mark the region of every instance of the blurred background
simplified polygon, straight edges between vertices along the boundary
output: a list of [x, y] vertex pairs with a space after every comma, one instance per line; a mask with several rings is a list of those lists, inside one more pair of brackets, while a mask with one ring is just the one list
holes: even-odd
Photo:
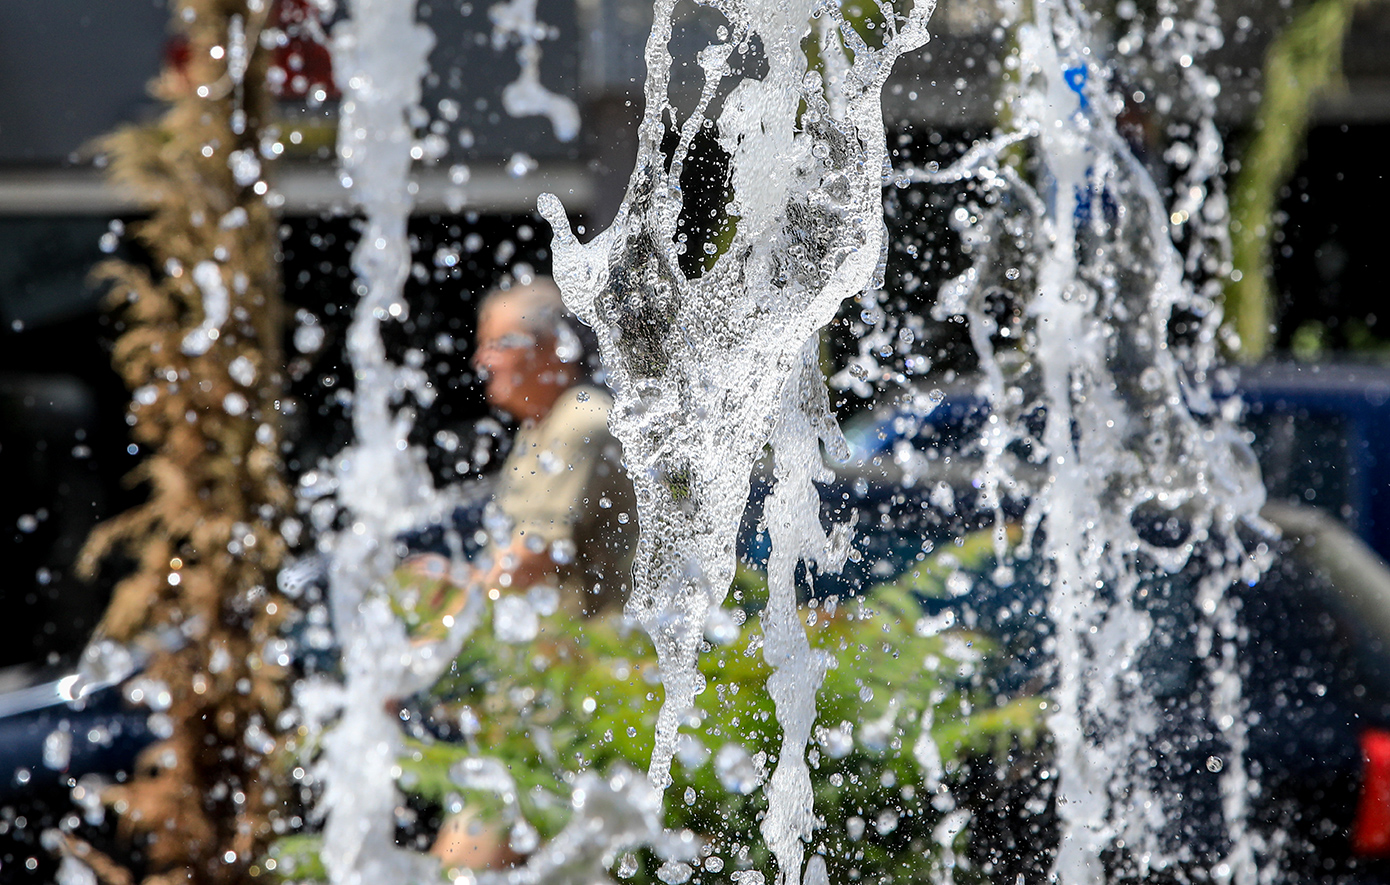
[[[110, 346], [120, 329], [106, 314], [89, 272], [108, 255], [140, 259], [123, 230], [141, 215], [141, 196], [108, 183], [96, 139], [123, 125], [149, 121], [162, 111], [146, 86], [164, 67], [177, 69], [187, 48], [170, 36], [167, 6], [159, 0], [16, 0], [0, 5], [0, 476], [8, 489], [0, 498], [0, 693], [72, 666], [102, 612], [110, 586], [75, 577], [73, 562], [91, 527], [137, 502], [142, 493], [122, 481], [142, 455], [127, 433], [128, 392], [110, 365]], [[536, 0], [540, 84], [579, 111], [577, 133], [552, 116], [512, 116], [501, 104], [502, 89], [519, 76], [519, 36], [502, 25], [487, 0], [419, 0], [419, 16], [437, 36], [418, 129], [423, 143], [413, 233], [416, 267], [406, 293], [414, 312], [397, 333], [422, 349], [440, 401], [415, 430], [441, 483], [484, 473], [498, 458], [473, 440], [486, 411], [468, 364], [476, 298], [506, 276], [548, 271], [548, 228], [533, 214], [537, 193], [556, 192], [591, 233], [608, 226], [624, 193], [641, 116], [642, 50], [652, 11], [642, 0]], [[1341, 75], [1313, 96], [1307, 132], [1297, 131], [1296, 168], [1277, 190], [1268, 343], [1239, 375], [1271, 496], [1323, 508], [1383, 556], [1390, 556], [1390, 296], [1384, 250], [1390, 230], [1390, 3], [1359, 3], [1343, 35]], [[280, 226], [284, 294], [296, 318], [285, 333], [291, 391], [288, 466], [298, 475], [344, 444], [342, 336], [353, 301], [347, 259], [357, 235], [334, 164], [337, 94], [322, 34], [333, 22], [331, 3], [278, 0], [275, 164], [268, 172]], [[996, 127], [1009, 37], [992, 0], [941, 0], [925, 50], [902, 60], [884, 92], [890, 149], [901, 162], [946, 164]], [[1305, 7], [1285, 0], [1233, 0], [1219, 4], [1226, 40], [1205, 63], [1221, 84], [1217, 113], [1229, 159], [1237, 160], [1260, 128], [1283, 123], [1259, 118], [1265, 61], [1271, 45]], [[945, 218], [959, 197], [945, 188], [905, 187], [886, 191], [893, 248], [887, 285], [904, 308], [926, 317], [936, 285], [965, 266]], [[1134, 87], [1126, 118], [1138, 147], [1160, 144], [1163, 113], [1143, 97], [1149, 72], [1119, 56], [1111, 61], [1118, 79]], [[717, 24], [707, 9], [686, 2], [672, 54], [691, 58]], [[947, 330], [930, 342], [935, 369], [965, 386], [972, 360]], [[1117, 32], [1134, 17], [1162, 17], [1162, 4], [1123, 1], [1105, 9]], [[834, 371], [857, 346], [848, 321], [827, 348]], [[845, 393], [836, 405], [848, 420], [874, 399]], [[0, 824], [23, 814], [8, 806]], [[1150, 162], [1163, 184], [1162, 158]], [[699, 87], [677, 78], [676, 91]]]

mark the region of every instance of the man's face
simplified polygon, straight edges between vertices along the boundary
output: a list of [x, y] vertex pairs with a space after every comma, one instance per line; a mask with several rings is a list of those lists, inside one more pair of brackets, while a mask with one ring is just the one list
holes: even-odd
[[557, 391], [569, 387], [568, 368], [555, 357], [554, 349], [526, 329], [516, 305], [503, 299], [488, 306], [479, 318], [476, 350], [472, 363], [483, 378], [486, 397], [490, 405], [521, 419], [539, 419], [549, 412]]

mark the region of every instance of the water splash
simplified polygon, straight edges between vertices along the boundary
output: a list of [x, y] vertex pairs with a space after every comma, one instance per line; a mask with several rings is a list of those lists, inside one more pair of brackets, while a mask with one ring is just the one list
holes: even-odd
[[325, 817], [322, 857], [334, 885], [371, 885], [433, 879], [433, 860], [395, 847], [396, 768], [401, 746], [399, 722], [387, 709], [391, 701], [428, 687], [448, 661], [471, 620], [459, 617], [450, 641], [424, 646], [412, 645], [391, 606], [386, 585], [397, 564], [394, 541], [401, 532], [437, 517], [444, 511], [421, 452], [407, 443], [414, 412], [402, 401], [408, 392], [424, 407], [433, 399], [420, 371], [390, 361], [381, 336], [381, 323], [406, 314], [401, 292], [412, 262], [406, 227], [413, 202], [408, 180], [415, 137], [408, 120], [420, 103], [420, 84], [434, 40], [429, 30], [415, 22], [414, 0], [355, 0], [347, 5], [349, 17], [334, 27], [334, 69], [343, 93], [338, 146], [341, 173], [366, 219], [352, 262], [359, 299], [347, 337], [355, 384], [351, 406], [355, 443], [337, 456], [332, 467], [342, 530], [319, 539], [329, 566], [330, 608], [342, 658], [343, 686], [312, 683], [300, 691], [298, 700], [308, 719], [321, 726], [336, 714], [338, 720], [324, 735], [316, 772], [324, 788], [317, 812]]
[[[815, 337], [844, 299], [858, 293], [881, 272], [886, 246], [880, 190], [887, 159], [879, 93], [897, 55], [924, 43], [931, 3], [916, 3], [905, 16], [879, 2], [872, 47], [833, 3], [719, 3], [729, 26], [697, 56], [705, 81], [696, 108], [682, 121], [669, 99], [674, 0], [659, 0], [646, 52], [648, 74], [637, 164], [614, 225], [587, 244], [577, 242], [557, 198], [543, 194], [539, 207], [554, 229], [555, 273], [569, 306], [597, 331], [616, 397], [611, 423], [635, 482], [641, 531], [628, 610], [655, 641], [666, 691], [650, 773], [656, 785], [666, 786], [679, 723], [703, 687], [694, 665], [709, 614], [727, 594], [735, 564], [734, 545], [754, 463], [769, 440], [777, 450], [779, 487], [771, 503], [778, 515], [766, 645], [785, 744], [768, 788], [770, 809], [762, 830], [776, 853], [782, 882], [800, 880], [802, 843], [813, 825], [804, 744], [814, 718], [818, 666], [796, 621], [792, 574], [798, 560], [830, 565], [813, 480], [820, 472], [817, 439], [842, 458], [847, 449], [829, 412], [815, 357]], [[677, 230], [684, 203], [680, 177], [697, 133], [712, 125], [727, 155], [734, 199], [724, 208], [732, 235], [707, 271], [695, 277], [680, 267], [687, 238]], [[759, 47], [768, 71], [761, 80], [742, 79], [719, 101], [734, 53], [745, 56]], [[818, 41], [836, 61], [810, 69], [802, 44], [816, 16], [825, 20]], [[676, 142], [669, 155], [661, 147], [669, 132]]]
[[[887, 164], [878, 94], [897, 55], [924, 43], [931, 3], [916, 3], [905, 17], [879, 2], [870, 35], [832, 3], [717, 3], [730, 26], [698, 55], [705, 82], [696, 108], [683, 119], [669, 99], [674, 0], [660, 0], [647, 52], [649, 74], [638, 161], [615, 225], [588, 244], [579, 244], [553, 195], [539, 204], [555, 231], [555, 272], [569, 305], [597, 331], [616, 394], [613, 421], [637, 489], [642, 533], [630, 610], [655, 641], [666, 689], [649, 776], [664, 787], [682, 722], [702, 687], [695, 656], [734, 573], [734, 543], [755, 459], [772, 443], [776, 486], [766, 508], [772, 545], [764, 646], [783, 739], [762, 830], [778, 861], [779, 882], [825, 883], [824, 861], [802, 856], [815, 824], [805, 752], [824, 666], [798, 625], [793, 578], [799, 563], [834, 570], [848, 550], [848, 526], [826, 531], [819, 518], [820, 447], [844, 453], [816, 364], [816, 336], [846, 298], [880, 282], [885, 244], [880, 197]], [[938, 317], [967, 316], [995, 416], [983, 438], [982, 500], [999, 511], [998, 553], [1010, 555], [1000, 499], [1009, 487], [1031, 497], [1024, 551], [1048, 562], [1058, 687], [1054, 718], [1063, 837], [1056, 875], [1067, 884], [1102, 880], [1110, 850], [1124, 840], [1135, 870], [1164, 866], [1162, 790], [1144, 777], [1159, 712], [1135, 674], [1153, 623], [1136, 600], [1143, 569], [1178, 572], [1198, 550], [1212, 563], [1199, 595], [1218, 717], [1230, 751], [1223, 774], [1233, 845], [1223, 878], [1252, 881], [1254, 852], [1241, 829], [1247, 790], [1232, 617], [1220, 598], [1232, 578], [1257, 574], [1237, 535], [1260, 507], [1259, 485], [1227, 410], [1210, 396], [1219, 313], [1193, 277], [1221, 269], [1219, 234], [1203, 198], [1214, 190], [1213, 128], [1195, 127], [1197, 148], [1170, 207], [1116, 132], [1107, 72], [1094, 59], [1089, 21], [1077, 6], [1037, 2], [1034, 21], [1020, 28], [1015, 128], [980, 146], [948, 172], [910, 173], [917, 181], [976, 180], [983, 195], [979, 211], [957, 220], [976, 263], [942, 293]], [[409, 119], [430, 42], [407, 3], [359, 2], [337, 36], [345, 100], [341, 158], [369, 221], [354, 263], [363, 297], [349, 337], [357, 378], [353, 417], [359, 441], [338, 460], [339, 494], [349, 528], [330, 539], [334, 616], [343, 640], [347, 686], [321, 695], [320, 714], [342, 713], [342, 723], [325, 738], [326, 853], [335, 882], [406, 881], [426, 870], [391, 847], [392, 763], [400, 739], [382, 701], [425, 685], [443, 660], [412, 650], [379, 590], [392, 565], [388, 540], [420, 519], [412, 501], [435, 499], [419, 454], [404, 445], [411, 418], [399, 391], [430, 399], [417, 374], [387, 361], [378, 324], [404, 312]], [[647, 797], [629, 796], [608, 812], [585, 813], [527, 866], [506, 874], [466, 874], [477, 882], [592, 881], [623, 849], [659, 838]], [[712, 127], [730, 160], [726, 236], [711, 245], [712, 264], [698, 274], [683, 269], [682, 175], [697, 134]], [[1151, 517], [1182, 523], [1183, 543], [1157, 543], [1137, 526]], [[1017, 145], [1033, 151], [1042, 172], [1031, 183], [1002, 157]], [[1174, 249], [1172, 232], [1196, 218], [1209, 245]], [[940, 753], [926, 740], [913, 749], [931, 780], [940, 780]], [[762, 80], [738, 78], [732, 62], [753, 53], [767, 64]], [[952, 812], [935, 836], [949, 848], [969, 821], [965, 812]], [[628, 795], [636, 786], [583, 782], [575, 797]], [[1179, 311], [1199, 318], [1188, 337], [1175, 340], [1170, 323]], [[1016, 468], [1019, 450], [1048, 469], [1041, 481]], [[673, 860], [659, 878], [682, 882], [690, 873]], [[805, 56], [808, 35], [819, 51], [814, 65]], [[333, 773], [353, 770], [353, 790]]]
[[[944, 172], [914, 172], [913, 179], [938, 182], [974, 178], [981, 198], [955, 220], [974, 264], [941, 293], [937, 317], [965, 316], [982, 366], [982, 388], [997, 419], [984, 432], [983, 503], [999, 509], [1001, 488], [1009, 487], [1031, 500], [1025, 521], [1031, 545], [1015, 555], [1043, 557], [1049, 584], [1058, 702], [1049, 724], [1056, 750], [1058, 811], [1063, 833], [1054, 872], [1063, 883], [1101, 882], [1115, 866], [1139, 874], [1174, 863], [1169, 822], [1173, 800], [1151, 774], [1159, 766], [1151, 748], [1161, 716], [1139, 667], [1154, 625], [1140, 598], [1144, 576], [1179, 572], [1195, 557], [1204, 569], [1196, 601], [1214, 686], [1210, 713], [1230, 750], [1223, 808], [1229, 829], [1229, 858], [1217, 867], [1217, 878], [1254, 881], [1254, 852], [1244, 821], [1248, 791], [1242, 763], [1243, 717], [1234, 663], [1234, 620], [1220, 597], [1236, 579], [1254, 580], [1262, 569], [1240, 542], [1242, 526], [1256, 527], [1264, 493], [1252, 455], [1235, 429], [1236, 402], [1218, 403], [1211, 395], [1220, 312], [1193, 280], [1205, 247], [1221, 267], [1220, 241], [1193, 246], [1196, 263], [1186, 262], [1172, 241], [1170, 226], [1200, 215], [1198, 204], [1169, 210], [1150, 176], [1118, 132], [1108, 69], [1096, 60], [1090, 20], [1078, 3], [1037, 2], [1033, 20], [1020, 26], [1014, 130], [1002, 133]], [[1190, 168], [1178, 201], [1201, 196], [1215, 168], [1210, 158], [1214, 126], [1198, 125], [1204, 159]], [[1005, 151], [1020, 142], [1030, 148], [1039, 170], [1029, 184]], [[1009, 554], [999, 511], [998, 554]], [[1042, 477], [1027, 469], [1030, 463], [1046, 465]]]
[[541, 41], [553, 37], [553, 29], [536, 19], [536, 0], [509, 0], [491, 7], [489, 14], [494, 26], [492, 38], [494, 48], [501, 49], [514, 40], [519, 44], [517, 55], [520, 71], [516, 80], [504, 87], [502, 94], [503, 109], [512, 117], [545, 116], [551, 123], [556, 139], [564, 143], [576, 139], [580, 129], [580, 111], [571, 99], [548, 90], [540, 82]]
[[650, 846], [676, 864], [688, 856], [692, 846], [682, 846], [679, 839], [672, 839], [661, 824], [661, 795], [638, 773], [620, 768], [606, 777], [587, 772], [577, 779], [571, 795], [572, 818], [560, 833], [546, 843], [524, 865], [501, 871], [463, 872], [454, 882], [469, 885], [586, 885], [611, 881], [607, 875], [623, 853], [639, 847]]

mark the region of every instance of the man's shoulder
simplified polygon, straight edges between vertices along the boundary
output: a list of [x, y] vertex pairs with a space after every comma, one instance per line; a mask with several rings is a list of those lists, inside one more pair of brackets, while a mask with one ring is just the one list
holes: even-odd
[[612, 400], [608, 392], [598, 387], [589, 385], [578, 385], [567, 390], [556, 402], [545, 423], [556, 431], [565, 430], [600, 431], [607, 435], [607, 419], [612, 406]]

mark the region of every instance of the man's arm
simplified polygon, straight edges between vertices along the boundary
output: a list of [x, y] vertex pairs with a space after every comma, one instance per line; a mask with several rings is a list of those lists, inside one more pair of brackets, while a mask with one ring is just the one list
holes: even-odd
[[421, 605], [435, 619], [455, 615], [464, 608], [474, 588], [494, 599], [502, 592], [523, 591], [542, 583], [558, 583], [559, 568], [552, 558], [548, 544], [536, 550], [518, 534], [511, 544], [497, 555], [491, 567], [485, 571], [465, 564], [466, 575], [460, 581], [453, 563], [447, 558], [438, 554], [421, 554], [407, 559], [402, 567], [411, 577], [428, 582], [437, 582], [427, 597], [421, 599]]
[[484, 573], [480, 573], [480, 585], [493, 597], [493, 591], [524, 590], [541, 583], [557, 583], [559, 578], [559, 568], [550, 555], [550, 545], [546, 544], [538, 550], [533, 549], [519, 536], [515, 536], [509, 546], [497, 556], [491, 569]]

